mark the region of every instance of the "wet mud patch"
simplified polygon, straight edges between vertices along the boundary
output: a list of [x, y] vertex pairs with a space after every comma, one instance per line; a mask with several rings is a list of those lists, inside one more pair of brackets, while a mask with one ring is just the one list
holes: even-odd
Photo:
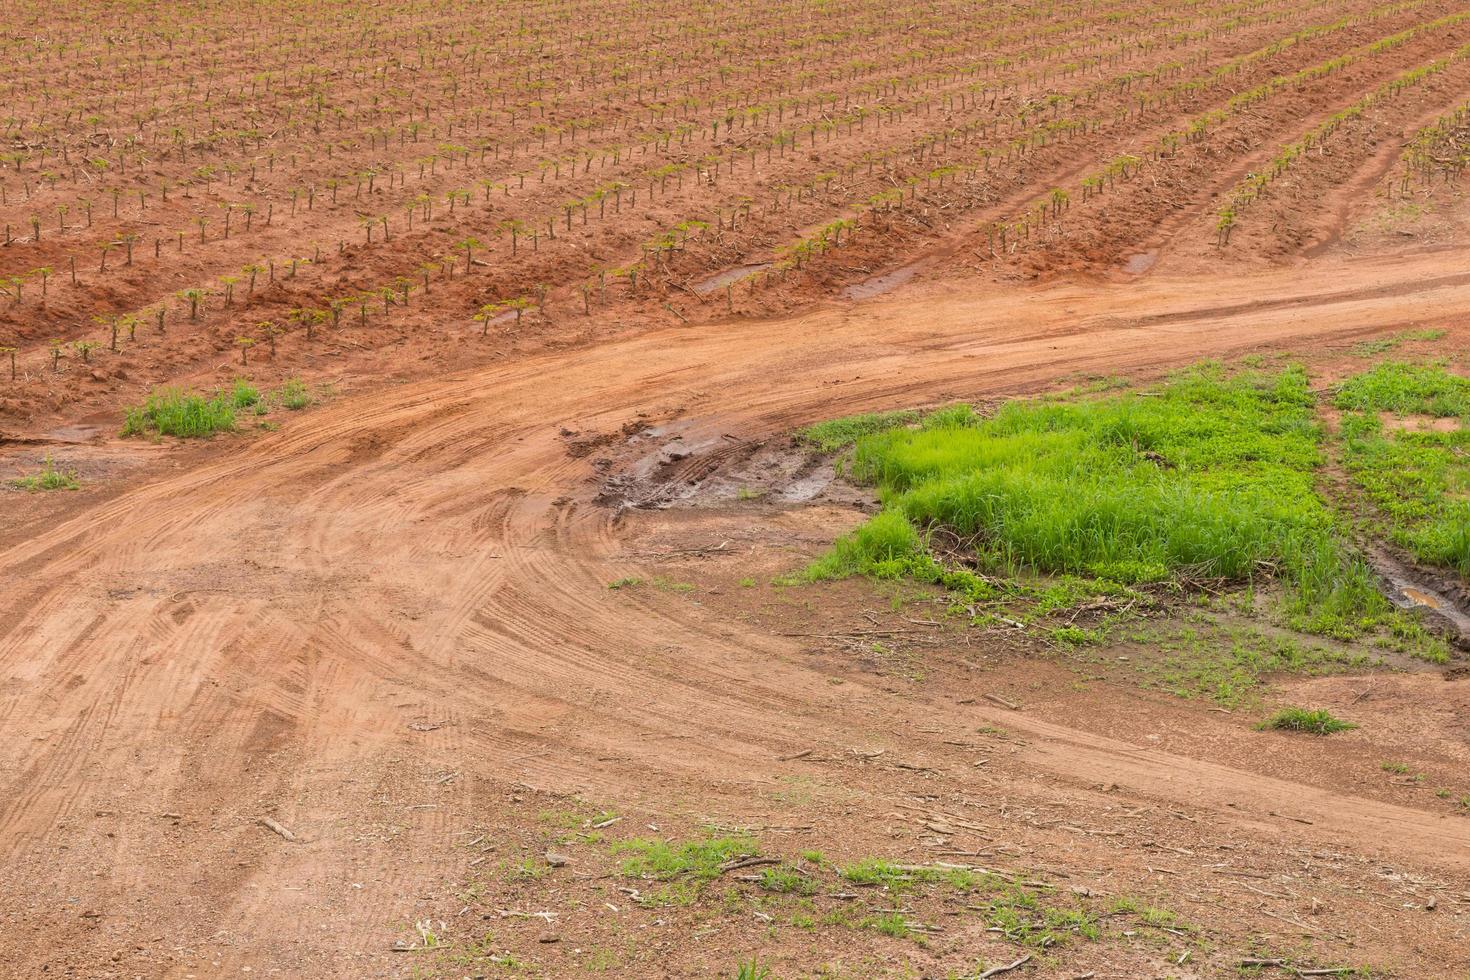
[[1374, 546], [1367, 551], [1366, 558], [1383, 582], [1385, 595], [1399, 608], [1418, 611], [1431, 623], [1437, 626], [1451, 644], [1463, 651], [1470, 651], [1470, 591], [1465, 582], [1452, 573], [1425, 567], [1396, 555], [1384, 546]]
[[[643, 426], [617, 437], [597, 439], [595, 448], [604, 452], [592, 464], [604, 476], [596, 502], [621, 508], [659, 509], [680, 506], [694, 507], [738, 503], [789, 505], [824, 503], [876, 511], [878, 502], [872, 492], [840, 480], [834, 460], [816, 453], [786, 437], [752, 441], [727, 433], [700, 432], [687, 422], [655, 426]], [[587, 455], [585, 436], [582, 441], [568, 439], [569, 453]]]

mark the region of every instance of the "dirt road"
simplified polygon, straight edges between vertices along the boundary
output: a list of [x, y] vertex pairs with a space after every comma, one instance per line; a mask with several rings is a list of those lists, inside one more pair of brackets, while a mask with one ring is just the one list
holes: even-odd
[[[566, 430], [618, 440], [625, 424], [679, 422], [684, 444], [698, 448], [769, 436], [810, 421], [861, 410], [1037, 390], [1079, 373], [1147, 372], [1210, 355], [1317, 349], [1412, 323], [1462, 329], [1470, 310], [1470, 273], [1454, 252], [1208, 281], [1163, 279], [970, 291], [937, 287], [780, 321], [699, 324], [344, 397], [256, 440], [221, 440], [196, 468], [149, 464], [144, 480], [100, 502], [82, 501], [52, 525], [0, 531], [0, 959], [19, 975], [179, 975], [252, 966], [293, 975], [391, 975], [407, 966], [381, 951], [414, 902], [461, 866], [453, 835], [487, 817], [473, 779], [713, 813], [772, 783], [772, 758], [812, 745], [847, 744], [874, 730], [879, 692], [855, 683], [836, 688], [795, 654], [797, 643], [694, 605], [629, 600], [606, 585], [641, 568], [623, 541], [644, 518], [599, 504], [594, 456], [569, 453]], [[886, 726], [976, 724], [997, 716], [1029, 738], [1025, 765], [1063, 786], [1113, 782], [1128, 799], [1201, 808], [1220, 833], [1379, 855], [1463, 880], [1470, 872], [1470, 821], [1450, 821], [991, 708], [920, 700], [883, 703]], [[1268, 820], [1271, 810], [1312, 813], [1311, 823]], [[262, 827], [263, 815], [292, 830], [294, 844]], [[882, 803], [859, 792], [852, 820]], [[913, 734], [915, 745], [942, 752], [937, 735]], [[387, 843], [403, 832], [420, 842], [407, 852]], [[456, 774], [424, 792], [425, 771]]]

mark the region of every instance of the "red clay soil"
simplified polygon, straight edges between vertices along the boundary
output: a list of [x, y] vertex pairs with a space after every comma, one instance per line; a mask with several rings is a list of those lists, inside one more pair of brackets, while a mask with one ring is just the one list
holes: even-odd
[[[607, 837], [698, 837], [704, 824], [752, 829], [768, 852], [921, 861], [941, 852], [1102, 896], [1144, 895], [1191, 929], [1044, 949], [1025, 969], [1041, 976], [1228, 976], [1241, 958], [1371, 967], [1398, 976], [1454, 975], [1469, 968], [1470, 822], [1434, 800], [1365, 791], [1409, 702], [1423, 764], [1464, 774], [1468, 682], [1429, 675], [1308, 681], [1316, 700], [1380, 722], [1321, 744], [1254, 732], [1247, 718], [1076, 676], [1003, 637], [944, 634], [912, 650], [922, 682], [823, 645], [824, 624], [893, 616], [868, 585], [785, 591], [740, 586], [799, 566], [856, 517], [850, 509], [632, 511], [598, 502], [606, 461], [633, 434], [673, 423], [693, 462], [817, 419], [875, 408], [1031, 392], [1086, 373], [1150, 374], [1201, 357], [1341, 348], [1410, 320], [1446, 325], [1463, 345], [1470, 281], [1457, 255], [1423, 255], [1205, 281], [1157, 276], [1136, 284], [909, 290], [888, 301], [827, 307], [792, 319], [737, 320], [647, 331], [412, 383], [359, 385], [268, 432], [178, 450], [101, 439], [73, 452], [99, 461], [96, 485], [77, 494], [9, 495], [0, 561], [3, 748], [0, 752], [3, 954], [13, 976], [202, 976], [243, 971], [318, 976], [478, 975], [516, 959], [552, 976], [605, 968], [622, 975], [719, 975], [754, 953], [784, 977], [840, 962], [862, 977], [911, 968], [930, 976], [1023, 955], [990, 932], [947, 918], [921, 944], [839, 924], [793, 929], [743, 898], [650, 909], [628, 900], [608, 846], [564, 838], [603, 809], [624, 815]], [[814, 917], [851, 900], [834, 878], [815, 900]], [[458, 952], [420, 948], [419, 922]], [[572, 861], [548, 869], [542, 852], [561, 847]], [[668, 587], [607, 588], [630, 577]]]
[[[749, 499], [746, 468], [799, 427], [845, 414], [1029, 394], [1102, 376], [1151, 377], [1206, 357], [1293, 354], [1330, 379], [1358, 343], [1413, 326], [1446, 330], [1430, 350], [1464, 367], [1470, 299], [1462, 186], [1398, 185], [1402, 142], [1464, 96], [1470, 24], [1451, 3], [1215, 3], [1172, 10], [1114, 5], [833, 3], [808, 7], [546, 4], [516, 10], [462, 0], [440, 5], [160, 8], [140, 27], [130, 6], [24, 4], [1, 45], [12, 68], [0, 166], [0, 348], [0, 413], [0, 479], [32, 472], [46, 456], [81, 476], [80, 491], [0, 495], [0, 977], [210, 977], [728, 976], [753, 957], [778, 976], [1066, 977], [1312, 976], [1350, 967], [1407, 979], [1470, 974], [1470, 674], [1461, 666], [1274, 678], [1261, 704], [1234, 712], [1140, 688], [1118, 648], [1099, 666], [1014, 631], [949, 625], [927, 595], [860, 583], [776, 588], [862, 515], [859, 490]], [[199, 443], [118, 437], [123, 410], [162, 384], [211, 389], [241, 376], [266, 389], [300, 377], [316, 403]], [[1217, 245], [1218, 207], [1293, 140], [1408, 71], [1444, 59], [1444, 70], [1366, 108], [1288, 170]], [[713, 833], [785, 865], [727, 862], [704, 884], [628, 874], [640, 838], [698, 842]], [[989, 888], [862, 886], [835, 869], [868, 859], [974, 868]], [[1265, 702], [1322, 706], [1362, 726], [1325, 740], [1254, 730]], [[1203, 133], [1160, 150], [1161, 140], [1219, 109]], [[842, 244], [791, 250], [843, 219]], [[484, 305], [520, 298], [532, 308], [473, 320]], [[1081, 185], [1129, 155], [1138, 159], [1085, 196]], [[1342, 68], [1272, 84], [1351, 52]], [[1272, 94], [1236, 110], [1230, 100], [1262, 85]], [[1015, 905], [1047, 932], [1005, 924]], [[208, 291], [192, 319], [184, 289]]]

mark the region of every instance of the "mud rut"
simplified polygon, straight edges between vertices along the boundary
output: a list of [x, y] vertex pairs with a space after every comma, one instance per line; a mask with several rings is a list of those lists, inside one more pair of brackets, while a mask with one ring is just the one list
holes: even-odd
[[[343, 813], [368, 813], [395, 794], [404, 761], [430, 752], [465, 772], [611, 799], [727, 798], [769, 782], [773, 758], [806, 746], [836, 744], [871, 721], [868, 693], [848, 685], [840, 695], [792, 655], [794, 644], [688, 606], [672, 610], [610, 596], [606, 582], [638, 570], [619, 545], [626, 516], [599, 504], [591, 460], [568, 453], [560, 428], [612, 434], [641, 414], [684, 419], [690, 439], [757, 438], [845, 412], [1033, 390], [1077, 372], [1140, 371], [1244, 350], [1301, 350], [1406, 323], [1470, 313], [1470, 276], [1450, 254], [1205, 282], [1156, 278], [1128, 285], [1072, 284], [972, 293], [935, 290], [773, 322], [730, 322], [650, 332], [593, 348], [500, 364], [475, 373], [345, 398], [258, 440], [230, 445], [200, 468], [155, 479], [24, 540], [0, 539], [0, 908], [16, 940], [46, 920], [45, 910], [73, 899], [192, 942], [223, 929], [312, 956], [351, 941], [319, 933], [308, 897], [278, 887], [309, 872], [408, 893], [451, 872], [450, 833], [465, 824], [454, 793], [405, 817], [443, 833], [444, 849], [393, 862], [341, 832]], [[1027, 762], [1064, 783], [1116, 782], [1130, 797], [1193, 805], [1245, 837], [1260, 830], [1265, 809], [1312, 810], [1315, 822], [1271, 833], [1373, 854], [1391, 838], [1396, 857], [1458, 876], [1470, 871], [1470, 825], [1204, 763], [984, 707], [913, 706], [930, 723], [978, 726], [995, 717], [1028, 737]], [[357, 931], [379, 928], [385, 910], [369, 898], [339, 914]], [[256, 820], [268, 812], [299, 831], [303, 845], [285, 850]], [[14, 946], [12, 963], [42, 963], [47, 954]], [[49, 923], [65, 943], [83, 935]]]

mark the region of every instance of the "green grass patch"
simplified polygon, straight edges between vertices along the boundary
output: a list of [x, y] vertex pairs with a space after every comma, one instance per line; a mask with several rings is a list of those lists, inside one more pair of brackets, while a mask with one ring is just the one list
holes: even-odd
[[860, 414], [822, 422], [798, 431], [797, 436], [798, 441], [823, 454], [835, 453], [850, 446], [863, 436], [912, 424], [919, 420], [919, 412], [904, 410], [898, 411]]
[[1304, 642], [1291, 635], [1273, 635], [1252, 627], [1228, 626], [1199, 615], [1198, 621], [1165, 628], [1146, 626], [1123, 633], [1121, 637], [1138, 645], [1138, 652], [1128, 661], [1129, 669], [1141, 674], [1143, 686], [1166, 691], [1183, 698], [1207, 698], [1228, 708], [1252, 701], [1270, 676], [1277, 673], [1324, 675], [1373, 667], [1377, 661], [1367, 655], [1312, 642]]
[[1358, 725], [1335, 717], [1324, 709], [1316, 709], [1289, 708], [1281, 711], [1259, 725], [1262, 730], [1284, 730], [1319, 735], [1324, 735], [1356, 729]]
[[1440, 415], [1451, 408], [1465, 418], [1461, 397], [1470, 398], [1470, 382], [1437, 368], [1423, 369], [1440, 375], [1416, 386], [1415, 394], [1391, 393], [1380, 398], [1364, 394], [1351, 400], [1356, 408], [1343, 416], [1341, 424], [1342, 461], [1346, 470], [1371, 507], [1376, 531], [1419, 561], [1454, 569], [1462, 575], [1470, 575], [1470, 426], [1464, 422], [1451, 429], [1387, 429], [1380, 411], [1398, 410], [1375, 407], [1385, 405], [1406, 406], [1417, 414]]
[[861, 574], [882, 578], [909, 575], [976, 594], [995, 591], [975, 575], [940, 568], [928, 551], [926, 534], [940, 528], [972, 548], [983, 571], [1004, 576], [1070, 575], [1126, 585], [1212, 579], [1245, 582], [1269, 578], [1283, 583], [1293, 626], [1315, 632], [1350, 638], [1377, 624], [1390, 610], [1366, 566], [1344, 547], [1335, 516], [1314, 489], [1324, 436], [1316, 421], [1306, 373], [1299, 367], [1232, 373], [1205, 363], [1147, 391], [1068, 400], [1047, 399], [1007, 403], [989, 420], [960, 405], [930, 414], [918, 426], [858, 434], [852, 456], [852, 475], [878, 487], [884, 511], [842, 539], [804, 574], [811, 580]]
[[1409, 342], [1429, 342], [1441, 339], [1447, 334], [1444, 329], [1422, 329], [1420, 330], [1402, 331], [1385, 338], [1364, 341], [1354, 345], [1350, 352], [1356, 357], [1370, 357], [1396, 349]]
[[742, 961], [738, 964], [734, 974], [735, 980], [769, 980], [771, 973], [770, 969], [761, 964], [757, 960]]
[[49, 455], [44, 458], [39, 472], [8, 480], [8, 485], [14, 488], [31, 492], [45, 492], [57, 490], [76, 490], [80, 488], [80, 481], [75, 470], [57, 466]]
[[705, 883], [720, 876], [723, 864], [759, 854], [757, 839], [746, 836], [713, 838], [680, 844], [659, 840], [633, 839], [615, 844], [611, 853], [628, 855], [622, 862], [620, 870], [625, 876], [667, 881], [683, 878]]
[[219, 432], [233, 431], [236, 426], [236, 406], [232, 392], [221, 392], [210, 398], [178, 388], [164, 388], [148, 395], [142, 406], [128, 408], [121, 433], [123, 437], [146, 434], [169, 435], [183, 438], [204, 437]]
[[304, 383], [298, 379], [293, 378], [285, 381], [277, 393], [277, 398], [281, 406], [292, 411], [299, 411], [309, 406], [314, 399]]
[[865, 917], [860, 923], [860, 928], [871, 930], [892, 938], [903, 939], [914, 934], [908, 922], [901, 913], [894, 912]]
[[278, 391], [267, 394], [245, 379], [237, 379], [230, 388], [219, 390], [209, 396], [175, 387], [158, 389], [148, 395], [142, 405], [127, 408], [121, 433], [123, 437], [143, 435], [197, 438], [236, 430], [238, 414], [266, 415], [277, 404], [296, 411], [312, 403], [312, 396], [300, 379], [288, 379]]
[[1361, 412], [1391, 412], [1399, 414], [1421, 414], [1439, 417], [1470, 417], [1470, 379], [1448, 372], [1442, 364], [1413, 364], [1398, 362], [1386, 362], [1347, 380], [1338, 386], [1333, 402], [1339, 409]]
[[761, 888], [767, 891], [801, 895], [813, 895], [817, 890], [816, 883], [807, 875], [788, 865], [783, 865], [765, 868], [760, 877], [758, 883]]

